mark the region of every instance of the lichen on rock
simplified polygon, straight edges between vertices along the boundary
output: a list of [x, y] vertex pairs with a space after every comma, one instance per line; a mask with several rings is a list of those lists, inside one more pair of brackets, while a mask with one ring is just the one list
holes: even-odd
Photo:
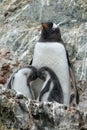
[[66, 130], [64, 129], [71, 130], [78, 130], [83, 126], [87, 124], [87, 118], [86, 113], [81, 112], [75, 108], [71, 108], [62, 104], [47, 102], [49, 103], [45, 102], [43, 103], [31, 100], [28, 99], [24, 97], [25, 96], [19, 98], [16, 96], [16, 92], [13, 90], [9, 90], [2, 87], [0, 87], [0, 130], [1, 130], [4, 128], [6, 130], [42, 130], [40, 129], [46, 130], [44, 129], [53, 130], [58, 130], [56, 129], [62, 130], [60, 129]]
[[31, 129], [32, 125], [34, 124], [32, 118], [31, 114], [30, 114], [28, 109], [27, 106], [28, 99], [27, 99], [24, 97], [20, 98], [22, 99], [17, 99], [16, 96], [16, 92], [13, 90], [7, 90], [4, 88], [0, 88], [0, 128], [2, 129], [3, 127], [7, 128], [6, 130], [14, 128], [12, 129], [16, 130], [23, 129], [23, 130], [27, 129]]

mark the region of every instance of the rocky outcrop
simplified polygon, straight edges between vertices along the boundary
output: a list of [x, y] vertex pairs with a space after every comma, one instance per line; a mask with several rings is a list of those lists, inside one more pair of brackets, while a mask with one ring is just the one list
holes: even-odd
[[0, 130], [67, 130], [76, 130], [87, 129], [87, 114], [79, 111], [74, 108], [70, 108], [64, 105], [60, 104], [53, 102], [55, 103], [47, 102], [49, 103], [44, 102], [44, 103], [33, 101], [28, 99], [23, 96], [22, 95], [18, 97], [16, 94], [17, 93], [13, 90], [7, 90], [4, 88], [0, 87]]
[[15, 98], [16, 92], [12, 90], [13, 91], [2, 89], [0, 87], [0, 130], [9, 130], [13, 129], [14, 130], [24, 130], [31, 129], [31, 126], [34, 125], [31, 115], [31, 113], [30, 115], [27, 107], [26, 104], [28, 101], [26, 98], [21, 97], [21, 99], [17, 99], [16, 96]]
[[4, 86], [7, 82], [7, 80], [10, 76], [14, 70], [14, 69], [19, 67], [20, 66], [21, 66], [20, 62], [18, 62], [18, 61], [14, 56], [14, 60], [13, 58], [13, 54], [10, 54], [12, 53], [8, 50], [10, 49], [8, 49], [5, 47], [6, 48], [2, 48], [0, 51], [0, 84], [4, 84]]

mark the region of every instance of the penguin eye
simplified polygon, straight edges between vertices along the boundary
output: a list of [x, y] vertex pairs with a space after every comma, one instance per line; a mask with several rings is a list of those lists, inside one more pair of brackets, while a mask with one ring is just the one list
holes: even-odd
[[35, 74], [33, 74], [32, 77], [33, 80], [37, 78], [37, 75]]
[[51, 22], [49, 22], [48, 25], [49, 28], [52, 28], [53, 27], [53, 23]]
[[49, 28], [52, 28], [53, 25], [52, 26], [50, 23]]
[[29, 79], [33, 79], [33, 77], [35, 76], [31, 75], [30, 74]]

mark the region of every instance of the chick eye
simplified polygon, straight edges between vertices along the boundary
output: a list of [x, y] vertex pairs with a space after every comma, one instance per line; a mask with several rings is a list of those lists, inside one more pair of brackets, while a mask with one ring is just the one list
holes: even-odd
[[31, 75], [30, 74], [30, 78], [33, 78], [35, 76]]

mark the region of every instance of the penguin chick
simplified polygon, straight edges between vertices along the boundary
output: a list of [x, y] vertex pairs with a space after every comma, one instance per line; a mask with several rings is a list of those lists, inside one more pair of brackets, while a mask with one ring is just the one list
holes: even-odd
[[18, 95], [22, 94], [28, 98], [33, 99], [34, 98], [34, 94], [31, 88], [30, 83], [32, 81], [36, 79], [37, 77], [37, 69], [35, 67], [31, 66], [28, 66], [24, 67], [20, 69], [13, 73], [9, 80], [7, 84], [7, 88], [9, 89], [13, 89], [17, 91], [17, 94], [20, 94]]
[[43, 67], [39, 69], [38, 72], [38, 77], [42, 80], [44, 81], [43, 85], [40, 92], [39, 97], [36, 99], [39, 101], [51, 101], [49, 102], [55, 101], [59, 103], [64, 103], [63, 98], [63, 93], [61, 85], [59, 81], [59, 80], [56, 75], [53, 71], [53, 70], [48, 67]]

